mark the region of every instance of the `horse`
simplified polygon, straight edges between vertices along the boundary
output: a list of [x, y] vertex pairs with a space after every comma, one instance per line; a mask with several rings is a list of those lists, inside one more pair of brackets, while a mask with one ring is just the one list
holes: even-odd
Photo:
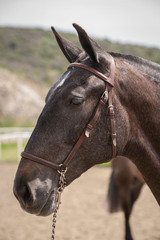
[[111, 173], [109, 186], [107, 196], [109, 211], [111, 213], [118, 212], [116, 211], [122, 210], [124, 214], [125, 220], [125, 240], [133, 240], [129, 221], [133, 206], [135, 202], [139, 196], [143, 185], [144, 184], [144, 180], [142, 175], [134, 164], [129, 159], [125, 157], [119, 156], [112, 160], [112, 173]]
[[58, 44], [70, 64], [66, 71], [53, 87], [49, 91], [46, 97], [46, 103], [39, 117], [34, 130], [26, 146], [21, 158], [15, 177], [13, 191], [21, 206], [27, 212], [40, 216], [47, 216], [52, 213], [57, 206], [57, 200], [64, 187], [68, 185], [86, 171], [94, 165], [103, 163], [109, 161], [116, 156], [123, 156], [128, 158], [135, 164], [145, 180], [159, 204], [160, 204], [160, 150], [159, 146], [160, 142], [160, 90], [159, 86], [160, 82], [160, 65], [137, 57], [105, 52], [93, 39], [89, 37], [85, 30], [77, 24], [73, 24], [78, 34], [82, 49], [64, 38], [52, 27], [52, 30], [56, 38]]

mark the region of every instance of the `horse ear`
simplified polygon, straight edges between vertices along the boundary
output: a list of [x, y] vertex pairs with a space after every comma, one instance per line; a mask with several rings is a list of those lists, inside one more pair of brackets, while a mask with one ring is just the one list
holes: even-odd
[[81, 53], [82, 53], [82, 50], [73, 44], [69, 41], [61, 37], [57, 32], [54, 27], [51, 27], [52, 30], [56, 38], [57, 42], [63, 53], [69, 62], [71, 63], [76, 61]]
[[101, 48], [94, 40], [93, 40], [88, 36], [84, 29], [79, 26], [79, 25], [74, 23], [73, 25], [77, 31], [79, 38], [81, 44], [83, 48], [91, 58], [93, 61], [99, 63], [98, 53], [103, 50]]
[[102, 72], [106, 72], [107, 70], [108, 74], [110, 72], [110, 68], [112, 59], [108, 53], [104, 50], [93, 40], [89, 37], [83, 28], [82, 28], [78, 25], [74, 23], [73, 25], [77, 31], [79, 38], [80, 42], [82, 46], [85, 51], [95, 63], [97, 63]]

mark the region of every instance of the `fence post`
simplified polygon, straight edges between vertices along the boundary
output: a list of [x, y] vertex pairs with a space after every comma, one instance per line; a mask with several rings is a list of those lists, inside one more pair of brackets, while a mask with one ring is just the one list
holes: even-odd
[[18, 138], [17, 141], [17, 160], [19, 160], [21, 152], [22, 152], [23, 146], [23, 139], [22, 138]]

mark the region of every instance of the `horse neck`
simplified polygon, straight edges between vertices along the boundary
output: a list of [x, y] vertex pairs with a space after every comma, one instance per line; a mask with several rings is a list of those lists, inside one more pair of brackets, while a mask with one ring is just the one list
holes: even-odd
[[112, 56], [128, 63], [140, 72], [143, 76], [148, 78], [149, 80], [155, 82], [160, 88], [160, 73], [159, 75], [160, 69], [160, 65], [151, 61], [135, 56], [130, 55], [126, 55], [118, 53], [111, 53]]
[[160, 107], [159, 109], [160, 101], [160, 89], [152, 82], [146, 78], [140, 73], [128, 64], [120, 61], [116, 61], [117, 68], [116, 75], [116, 85], [115, 90], [116, 96], [119, 101], [120, 105], [124, 108], [127, 114], [128, 130], [129, 132], [126, 145], [122, 154], [123, 155], [131, 159], [136, 165], [140, 171], [143, 175], [145, 180], [156, 198], [160, 205], [160, 196], [159, 192], [160, 180], [160, 150], [159, 146], [160, 140], [160, 132], [159, 128], [160, 124]]

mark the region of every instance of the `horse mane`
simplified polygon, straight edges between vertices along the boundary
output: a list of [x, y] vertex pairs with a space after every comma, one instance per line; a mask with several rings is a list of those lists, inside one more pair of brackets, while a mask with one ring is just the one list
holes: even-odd
[[115, 53], [111, 52], [110, 54], [114, 57], [123, 61], [125, 61], [134, 67], [144, 76], [150, 80], [154, 82], [160, 87], [160, 65], [151, 61], [144, 59], [140, 57], [129, 55], [122, 54], [118, 53]]

